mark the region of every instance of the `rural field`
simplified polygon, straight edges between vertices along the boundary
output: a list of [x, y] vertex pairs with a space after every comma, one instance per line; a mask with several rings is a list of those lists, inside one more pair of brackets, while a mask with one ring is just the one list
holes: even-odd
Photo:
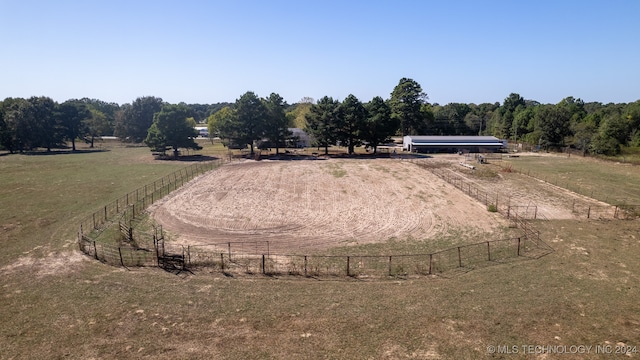
[[[153, 160], [148, 149], [109, 145], [98, 151], [44, 155], [0, 155], [0, 242], [4, 251], [0, 255], [0, 359], [70, 358], [75, 359], [147, 358], [244, 359], [403, 359], [550, 358], [577, 359], [640, 358], [640, 260], [639, 220], [618, 220], [605, 214], [587, 219], [581, 210], [611, 207], [612, 201], [589, 191], [610, 192], [613, 200], [623, 193], [627, 204], [640, 204], [640, 168], [618, 164], [555, 156], [523, 156], [477, 167], [475, 171], [459, 165], [460, 157], [450, 155], [416, 159], [333, 158], [322, 160], [235, 162], [198, 177], [151, 207], [151, 213], [177, 243], [198, 244], [268, 237], [275, 252], [325, 252], [337, 247], [357, 252], [375, 249], [387, 253], [406, 250], [411, 243], [430, 251], [461, 244], [509, 236], [514, 232], [505, 218], [437, 175], [456, 177], [492, 195], [492, 202], [536, 209], [536, 219], [531, 221], [554, 251], [538, 259], [523, 258], [462, 272], [405, 279], [308, 278], [291, 276], [256, 276], [228, 277], [221, 273], [200, 272], [175, 274], [155, 268], [124, 268], [105, 265], [77, 251], [77, 224], [112, 199], [186, 166], [189, 162]], [[590, 352], [557, 355], [524, 352], [530, 345], [562, 347], [592, 346]], [[596, 353], [597, 346], [612, 353]]]

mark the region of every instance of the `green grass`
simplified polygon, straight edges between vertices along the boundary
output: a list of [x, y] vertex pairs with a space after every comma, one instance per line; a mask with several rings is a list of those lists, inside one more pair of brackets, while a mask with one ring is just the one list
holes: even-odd
[[590, 197], [612, 204], [640, 204], [640, 167], [631, 165], [574, 156], [569, 157], [563, 156], [524, 156], [517, 158], [513, 158], [503, 161], [504, 165], [511, 164], [513, 169]]
[[[105, 153], [47, 156], [0, 156], [1, 203], [0, 240], [4, 250], [0, 259], [0, 359], [88, 359], [186, 358], [193, 359], [429, 359], [469, 359], [488, 358], [487, 345], [598, 345], [622, 343], [640, 347], [640, 242], [638, 221], [539, 221], [536, 225], [555, 252], [542, 258], [495, 264], [465, 273], [405, 280], [359, 281], [346, 278], [316, 280], [285, 276], [280, 278], [258, 276], [234, 278], [203, 272], [176, 275], [153, 268], [116, 269], [78, 254], [73, 245], [77, 222], [107, 202], [185, 165], [178, 162], [150, 162], [148, 149], [117, 148]], [[608, 358], [592, 355], [563, 355], [561, 359]], [[495, 355], [507, 359], [531, 359], [531, 355]], [[407, 240], [396, 240], [393, 248], [414, 246]]]
[[347, 171], [343, 168], [341, 163], [330, 163], [324, 166], [326, 167], [327, 172], [337, 178], [339, 178], [343, 177], [347, 175]]
[[[5, 264], [19, 255], [39, 246], [36, 251], [40, 256], [75, 241], [77, 226], [81, 220], [107, 203], [138, 187], [186, 166], [180, 162], [153, 160], [148, 148], [111, 147], [105, 151], [90, 153], [62, 153], [50, 155], [9, 155], [0, 157], [0, 173], [1, 178], [0, 197], [2, 205], [0, 209], [0, 242], [3, 246], [3, 250], [0, 254], [0, 264]], [[25, 239], [37, 239], [37, 245]]]

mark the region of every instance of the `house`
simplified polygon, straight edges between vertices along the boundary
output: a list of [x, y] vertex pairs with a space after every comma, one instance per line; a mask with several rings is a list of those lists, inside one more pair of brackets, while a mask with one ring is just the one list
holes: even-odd
[[468, 152], [497, 152], [507, 148], [507, 144], [506, 140], [501, 140], [492, 136], [428, 136], [410, 135], [403, 137], [403, 150], [411, 152], [429, 153], [446, 152], [451, 153], [463, 151]]
[[303, 129], [297, 128], [287, 128], [292, 134], [288, 143], [288, 147], [300, 148], [311, 147], [311, 142], [310, 137]]
[[198, 133], [198, 136], [201, 137], [209, 137], [208, 127], [196, 126], [195, 129]]

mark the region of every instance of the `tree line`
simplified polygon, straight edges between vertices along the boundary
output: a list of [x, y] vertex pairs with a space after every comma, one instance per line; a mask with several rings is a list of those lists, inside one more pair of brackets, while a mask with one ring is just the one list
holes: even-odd
[[[48, 97], [17, 98], [6, 98], [0, 102], [0, 149], [6, 150], [12, 153], [29, 151], [40, 148], [49, 151], [56, 148], [66, 148], [70, 142], [72, 150], [76, 150], [76, 140], [85, 141], [93, 147], [95, 139], [102, 136], [115, 136], [126, 142], [140, 143], [145, 140], [153, 123], [154, 116], [165, 106], [169, 105], [160, 98], [151, 96], [138, 98], [131, 103], [121, 105], [90, 98], [71, 99], [59, 104]], [[228, 104], [224, 103], [206, 105], [180, 103], [179, 106], [186, 109], [186, 114], [193, 124], [206, 121], [207, 117]]]
[[605, 104], [568, 97], [556, 104], [541, 104], [512, 92], [503, 102], [475, 104], [451, 103], [444, 105], [428, 102], [428, 97], [417, 82], [403, 77], [387, 99], [377, 96], [365, 103], [351, 94], [341, 101], [327, 95], [316, 101], [308, 97], [290, 106], [276, 92], [263, 99], [250, 91], [242, 95], [233, 103], [201, 104], [169, 104], [156, 96], [141, 97], [130, 103], [122, 105], [86, 98], [58, 103], [47, 97], [7, 98], [0, 102], [0, 148], [12, 152], [22, 152], [40, 148], [48, 150], [65, 146], [69, 141], [73, 150], [77, 139], [92, 144], [95, 138], [101, 136], [115, 136], [126, 142], [145, 143], [154, 151], [163, 152], [172, 149], [176, 155], [178, 147], [195, 148], [193, 125], [207, 123], [209, 133], [220, 137], [227, 146], [254, 149], [254, 144], [261, 143], [278, 151], [292, 140], [291, 127], [303, 128], [309, 133], [315, 145], [328, 151], [329, 146], [336, 144], [344, 145], [351, 154], [355, 147], [366, 144], [374, 150], [393, 136], [414, 135], [492, 135], [502, 139], [536, 145], [544, 149], [572, 147], [587, 153], [615, 155], [624, 147], [640, 147], [640, 100], [632, 103]]

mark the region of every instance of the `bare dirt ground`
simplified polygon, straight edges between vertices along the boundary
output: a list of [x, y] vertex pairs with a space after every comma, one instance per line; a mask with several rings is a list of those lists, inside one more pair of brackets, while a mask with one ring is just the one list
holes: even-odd
[[[497, 201], [502, 210], [507, 205], [520, 212], [527, 206], [530, 219], [534, 210], [538, 219], [572, 219], [585, 218], [584, 208], [610, 208], [605, 204], [542, 181], [519, 174], [500, 172], [497, 166], [483, 165], [474, 170], [459, 166], [462, 157], [455, 155], [438, 155], [424, 160], [378, 159], [337, 159], [290, 161], [248, 161], [226, 165], [200, 177], [155, 205], [150, 210], [154, 219], [173, 235], [173, 240], [183, 244], [200, 245], [230, 242], [269, 241], [272, 252], [286, 253], [324, 249], [335, 246], [382, 242], [391, 239], [430, 239], [453, 232], [478, 233], [495, 233], [508, 224], [500, 214], [488, 212], [486, 206], [418, 165], [417, 161], [432, 163], [490, 194], [492, 202]], [[476, 176], [483, 166], [494, 176]]]
[[155, 220], [171, 233], [178, 235], [176, 241], [190, 245], [243, 241], [269, 240], [272, 252], [288, 252], [307, 251], [341, 245], [350, 245], [380, 242], [390, 239], [427, 239], [454, 231], [492, 233], [506, 226], [506, 221], [498, 214], [488, 212], [484, 206], [432, 174], [411, 162], [398, 159], [328, 159], [324, 160], [246, 162], [230, 164], [198, 178], [155, 205], [150, 209]]

